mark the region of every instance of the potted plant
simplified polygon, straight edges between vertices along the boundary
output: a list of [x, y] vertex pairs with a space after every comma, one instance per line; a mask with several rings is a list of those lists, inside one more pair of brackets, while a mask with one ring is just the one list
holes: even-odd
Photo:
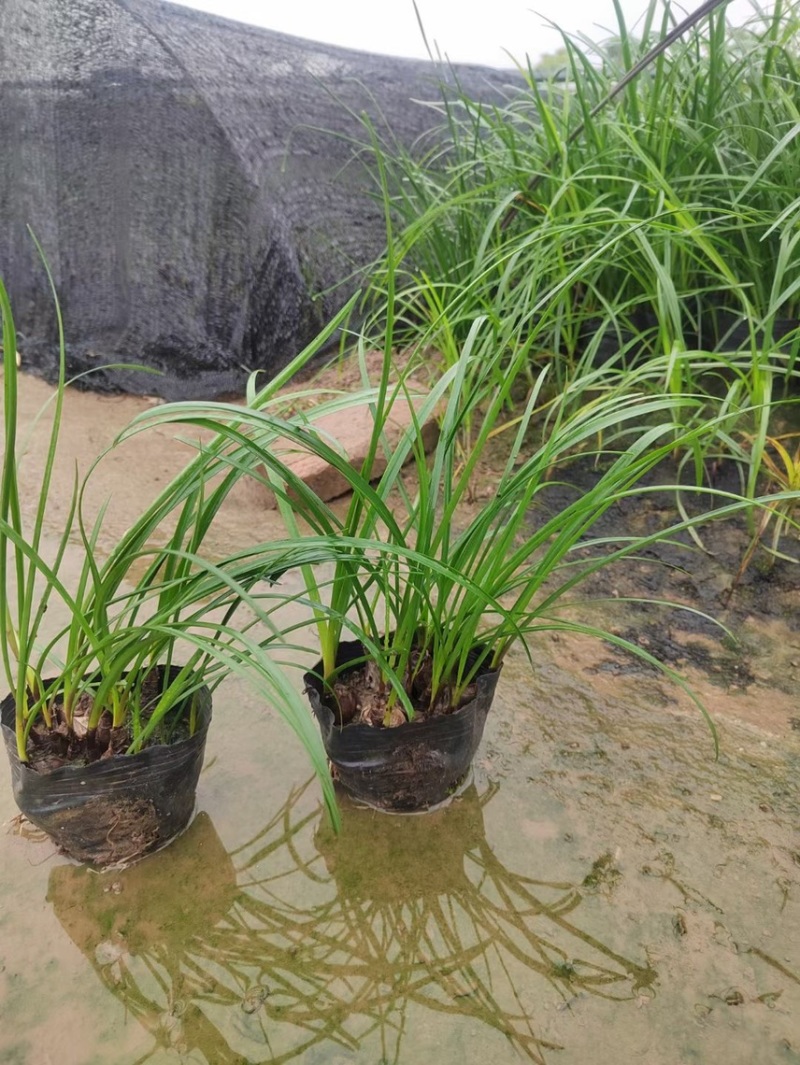
[[[477, 470], [511, 396], [497, 385], [484, 351], [473, 349], [483, 323], [478, 322], [458, 363], [430, 398], [445, 405], [439, 440], [430, 459], [416, 453], [416, 492], [399, 494], [402, 460], [397, 454], [375, 489], [384, 512], [355, 484], [331, 591], [332, 616], [321, 619], [322, 658], [307, 677], [309, 697], [337, 776], [357, 797], [382, 808], [406, 810], [430, 807], [447, 798], [463, 781], [479, 744], [503, 660], [511, 647], [551, 631], [582, 632], [620, 645], [659, 668], [665, 668], [641, 648], [577, 617], [569, 596], [590, 573], [646, 546], [647, 538], [630, 539], [611, 550], [601, 539], [591, 539], [592, 524], [614, 503], [634, 491], [642, 475], [670, 454], [681, 428], [672, 414], [677, 408], [668, 397], [649, 399], [611, 391], [568, 406], [563, 395], [545, 399], [546, 369], [535, 378], [500, 469], [478, 501], [471, 502]], [[586, 461], [588, 450], [597, 467], [593, 489], [548, 514], [548, 489], [565, 478], [564, 467], [579, 454]], [[461, 455], [458, 440], [468, 417], [472, 436], [470, 453]], [[534, 414], [547, 422], [541, 439], [535, 440]], [[376, 436], [379, 440], [384, 410], [376, 407]], [[393, 495], [402, 497], [401, 511], [390, 503]], [[283, 505], [290, 523], [295, 514]]]
[[[48, 510], [66, 391], [64, 330], [56, 300], [61, 369], [53, 400], [49, 443], [38, 486], [27, 479], [18, 438], [18, 372], [15, 328], [8, 293], [0, 281], [3, 352], [5, 449], [0, 486], [0, 657], [11, 694], [2, 702], [2, 731], [11, 763], [14, 796], [22, 811], [73, 857], [101, 865], [129, 862], [161, 846], [185, 828], [191, 816], [211, 712], [211, 691], [231, 672], [249, 678], [296, 731], [320, 777], [331, 816], [337, 815], [325, 757], [301, 698], [268, 651], [287, 642], [277, 628], [255, 630], [254, 605], [262, 622], [288, 597], [271, 588], [275, 574], [310, 557], [305, 544], [268, 546], [209, 563], [201, 554], [204, 538], [238, 474], [216, 461], [214, 442], [161, 492], [103, 558], [97, 550], [105, 511], [90, 520], [83, 508], [84, 489], [92, 470], [75, 482], [66, 517], [53, 517]], [[64, 576], [69, 558], [79, 553], [75, 581]], [[251, 613], [234, 627], [233, 617], [244, 605]]]
[[[332, 551], [333, 571], [303, 566], [308, 599], [321, 644], [321, 659], [307, 676], [307, 688], [336, 777], [356, 796], [377, 807], [399, 810], [428, 808], [447, 798], [463, 781], [480, 740], [502, 662], [512, 646], [554, 631], [582, 632], [625, 648], [687, 687], [680, 677], [643, 649], [562, 609], [585, 577], [674, 530], [609, 545], [590, 536], [593, 523], [613, 503], [635, 492], [640, 477], [694, 435], [678, 421], [696, 402], [689, 396], [644, 396], [604, 384], [602, 371], [588, 372], [563, 393], [547, 396], [547, 368], [535, 375], [519, 414], [511, 421], [505, 416], [530, 351], [522, 344], [499, 375], [496, 335], [478, 318], [462, 351], [423, 398], [411, 395], [410, 370], [395, 370], [390, 327], [378, 381], [351, 397], [336, 397], [304, 414], [283, 417], [252, 390], [246, 409], [223, 403], [187, 403], [164, 406], [143, 414], [133, 430], [155, 422], [183, 422], [214, 429], [227, 440], [230, 469], [260, 478], [275, 490], [291, 544]], [[355, 469], [329, 433], [315, 430], [315, 418], [351, 404], [371, 404], [374, 428], [364, 461]], [[326, 459], [347, 481], [352, 494], [346, 508], [324, 502], [295, 474], [286, 449], [307, 450]], [[564, 479], [564, 466], [579, 455], [598, 471], [593, 488], [548, 514], [547, 490]], [[509, 442], [484, 498], [475, 500], [475, 478], [488, 450], [504, 431]], [[398, 399], [419, 399], [411, 425], [391, 448], [384, 431]], [[423, 453], [420, 428], [426, 416], [439, 411], [440, 435], [431, 456]], [[375, 481], [379, 455], [386, 467]], [[283, 401], [295, 409], [297, 396]]]

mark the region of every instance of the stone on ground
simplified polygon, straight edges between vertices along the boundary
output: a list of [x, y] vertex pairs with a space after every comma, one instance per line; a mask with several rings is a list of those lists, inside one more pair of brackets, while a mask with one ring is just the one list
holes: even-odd
[[[364, 403], [314, 419], [311, 424], [327, 444], [344, 455], [354, 469], [359, 469], [368, 453], [373, 427], [373, 414], [368, 404]], [[284, 440], [276, 444], [274, 451], [299, 478], [325, 502], [349, 493], [347, 478], [323, 458], [301, 447], [293, 441]], [[425, 395], [417, 392], [408, 399], [399, 396], [395, 401], [385, 428], [385, 441], [390, 451], [413, 422], [412, 411], [419, 412], [426, 399]], [[434, 447], [438, 434], [438, 422], [431, 415], [421, 427], [421, 434], [426, 453]], [[373, 480], [379, 479], [387, 465], [385, 449], [380, 449], [372, 468]], [[269, 492], [269, 506], [275, 509], [278, 500]]]

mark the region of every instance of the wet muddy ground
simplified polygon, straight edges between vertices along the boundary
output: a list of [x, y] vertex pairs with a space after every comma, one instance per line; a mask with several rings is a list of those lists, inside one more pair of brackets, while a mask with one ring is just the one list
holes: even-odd
[[[5, 760], [0, 765], [0, 1058], [3, 1065], [239, 1065], [285, 1061], [309, 1065], [520, 1062], [607, 1065], [628, 1061], [654, 1065], [800, 1063], [800, 733], [797, 729], [800, 647], [794, 591], [767, 596], [771, 613], [731, 605], [726, 616], [735, 646], [704, 627], [680, 628], [672, 613], [642, 614], [624, 601], [629, 583], [597, 589], [611, 598], [592, 607], [622, 631], [669, 647], [714, 715], [722, 752], [715, 762], [710, 732], [688, 700], [658, 674], [622, 659], [613, 648], [562, 635], [535, 646], [533, 672], [521, 653], [509, 657], [468, 789], [447, 808], [425, 816], [391, 817], [344, 804], [342, 837], [332, 838], [302, 755], [286, 727], [236, 680], [218, 689], [195, 822], [179, 842], [132, 868], [100, 874], [68, 862], [15, 818]], [[117, 456], [97, 484], [97, 498], [115, 489], [112, 532], [187, 453], [157, 434], [137, 441], [125, 466]], [[62, 469], [68, 478], [73, 456], [91, 455], [146, 401], [71, 395]], [[220, 529], [221, 548], [279, 531], [256, 490], [243, 489]], [[31, 413], [48, 392], [39, 382], [23, 382]]]

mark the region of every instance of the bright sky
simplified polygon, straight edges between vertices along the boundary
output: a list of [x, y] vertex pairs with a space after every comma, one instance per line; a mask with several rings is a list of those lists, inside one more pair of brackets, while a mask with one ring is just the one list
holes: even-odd
[[[612, 0], [418, 0], [417, 4], [429, 43], [452, 61], [510, 66], [508, 54], [523, 62], [527, 52], [533, 60], [560, 47], [560, 37], [547, 23], [550, 19], [570, 33], [582, 32], [592, 40], [601, 40], [617, 32]], [[186, 6], [237, 20], [310, 39], [373, 52], [427, 58], [412, 0], [272, 0], [172, 0]], [[620, 0], [630, 28], [646, 8], [648, 0]], [[731, 0], [727, 16], [734, 22], [743, 22], [752, 10], [750, 0]], [[688, 0], [687, 11], [700, 6], [701, 0]]]

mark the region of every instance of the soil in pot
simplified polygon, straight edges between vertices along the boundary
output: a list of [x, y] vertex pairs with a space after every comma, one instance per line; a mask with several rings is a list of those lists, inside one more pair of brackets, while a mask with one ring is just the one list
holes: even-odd
[[342, 667], [332, 688], [323, 685], [321, 661], [305, 678], [307, 691], [335, 777], [356, 798], [376, 808], [398, 811], [425, 810], [453, 796], [466, 777], [481, 739], [500, 671], [482, 667], [457, 707], [452, 706], [450, 690], [444, 688], [436, 699], [430, 700], [430, 663], [415, 662], [414, 677], [406, 686], [416, 712], [413, 721], [408, 721], [399, 706], [389, 706], [389, 692], [372, 660], [364, 662], [365, 650], [357, 640], [340, 643], [336, 666]]
[[[42, 728], [31, 742], [31, 761], [27, 765], [18, 760], [14, 729], [15, 703], [10, 695], [0, 705], [3, 735], [11, 765], [13, 794], [19, 808], [31, 822], [47, 833], [67, 856], [101, 866], [127, 864], [163, 846], [186, 828], [191, 818], [211, 714], [211, 698], [207, 688], [195, 692], [196, 729], [190, 736], [188, 724], [189, 703], [175, 711], [176, 723], [169, 742], [154, 742], [134, 755], [123, 754], [129, 740], [126, 729], [99, 728], [94, 738], [79, 729], [74, 734], [60, 725], [51, 730]], [[153, 691], [161, 687], [156, 680]]]

